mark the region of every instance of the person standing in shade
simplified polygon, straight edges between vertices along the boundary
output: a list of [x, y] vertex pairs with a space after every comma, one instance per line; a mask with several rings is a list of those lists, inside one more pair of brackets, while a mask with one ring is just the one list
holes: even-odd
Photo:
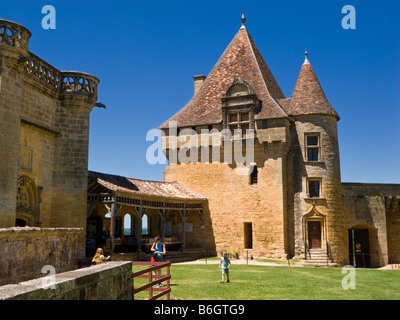
[[221, 283], [224, 283], [225, 279], [225, 275], [226, 275], [227, 283], [229, 283], [230, 282], [229, 277], [229, 269], [231, 264], [230, 260], [227, 256], [227, 254], [228, 253], [224, 252], [219, 264], [219, 268], [222, 270], [222, 278]]

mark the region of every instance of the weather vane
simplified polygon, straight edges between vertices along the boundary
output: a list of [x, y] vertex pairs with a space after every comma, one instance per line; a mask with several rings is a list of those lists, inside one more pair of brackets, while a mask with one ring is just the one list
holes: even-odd
[[242, 23], [241, 29], [245, 28], [245, 24], [246, 18], [245, 19], [244, 14], [242, 14], [242, 18], [240, 19]]

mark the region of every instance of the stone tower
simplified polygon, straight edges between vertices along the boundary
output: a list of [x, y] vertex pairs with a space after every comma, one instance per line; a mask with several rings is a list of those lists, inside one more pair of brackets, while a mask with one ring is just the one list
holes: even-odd
[[[202, 77], [200, 82], [195, 76], [195, 94], [188, 104], [160, 127], [164, 132], [163, 147], [170, 162], [164, 173], [165, 181], [180, 181], [208, 199], [209, 216], [212, 223], [209, 231], [217, 249], [226, 248], [239, 251], [242, 255], [248, 254], [258, 257], [282, 258], [297, 256], [301, 258], [311, 249], [324, 251], [335, 263], [344, 264], [347, 256], [343, 220], [344, 211], [342, 203], [337, 128], [339, 117], [327, 100], [311, 65], [306, 57], [291, 98], [285, 97], [247, 30], [242, 17], [242, 26], [207, 77]], [[239, 149], [241, 155], [247, 154], [253, 142], [252, 158], [249, 162], [231, 155]], [[195, 151], [194, 157], [185, 156]], [[178, 128], [170, 128], [172, 122]]]
[[83, 227], [80, 238], [79, 253], [82, 257], [85, 248], [86, 202], [88, 163], [89, 115], [97, 100], [97, 88], [99, 81], [96, 77], [85, 73], [68, 71], [60, 71], [29, 51], [28, 44], [31, 33], [24, 27], [8, 20], [0, 20], [0, 192], [0, 227], [28, 226], [55, 227]]
[[289, 216], [294, 218], [289, 224], [294, 226], [290, 233], [294, 236], [294, 254], [301, 257], [308, 249], [320, 249], [327, 253], [330, 258], [337, 263], [343, 264], [347, 258], [346, 234], [344, 228], [344, 211], [342, 199], [337, 124], [339, 117], [328, 101], [316, 75], [309, 61], [307, 53], [291, 97], [285, 101], [280, 101], [288, 115], [295, 119], [291, 130], [292, 142], [290, 154], [289, 179], [289, 205], [293, 211]]
[[[164, 181], [180, 181], [208, 199], [208, 212], [212, 225], [206, 231], [213, 235], [204, 238], [205, 243], [210, 239], [215, 239], [214, 246], [218, 249], [224, 248], [238, 251], [241, 255], [266, 256], [281, 259], [287, 252], [287, 172], [291, 119], [283, 110], [277, 101], [285, 98], [280, 88], [241, 19], [243, 24], [210, 73], [200, 86], [196, 83], [195, 95], [186, 106], [160, 127], [165, 133], [163, 146], [170, 162], [165, 172]], [[181, 157], [174, 161], [172, 154], [184, 156], [189, 151], [196, 152], [196, 156], [187, 161]], [[171, 123], [176, 124], [179, 135], [178, 139], [170, 127]], [[246, 153], [246, 162], [239, 157]], [[249, 152], [251, 143], [255, 144], [254, 149]]]
[[0, 117], [0, 205], [0, 226], [5, 227], [15, 226], [15, 215], [16, 207], [17, 187], [19, 163], [20, 141], [19, 136], [21, 124], [21, 103], [15, 103], [21, 100], [23, 88], [24, 61], [27, 57], [28, 53], [28, 43], [31, 33], [24, 27], [18, 24], [8, 21], [2, 20], [0, 25], [2, 32], [0, 36], [0, 104], [1, 108]]

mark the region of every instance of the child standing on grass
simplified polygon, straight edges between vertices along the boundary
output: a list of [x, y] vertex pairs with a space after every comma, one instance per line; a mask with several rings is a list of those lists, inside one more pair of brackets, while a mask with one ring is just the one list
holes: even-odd
[[223, 256], [221, 258], [219, 265], [219, 267], [222, 271], [222, 281], [219, 283], [224, 283], [225, 277], [226, 274], [227, 281], [226, 282], [230, 283], [229, 276], [229, 269], [231, 264], [230, 260], [227, 256], [227, 252], [223, 252]]

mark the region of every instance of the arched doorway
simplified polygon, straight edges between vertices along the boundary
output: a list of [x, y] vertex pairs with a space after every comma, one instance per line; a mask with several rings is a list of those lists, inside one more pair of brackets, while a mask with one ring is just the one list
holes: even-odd
[[135, 220], [130, 213], [126, 213], [124, 216], [123, 221], [124, 219], [124, 224], [123, 235], [126, 236], [131, 236], [135, 235], [135, 231], [134, 220]]
[[371, 267], [371, 239], [377, 239], [376, 232], [374, 229], [367, 226], [356, 226], [348, 230], [349, 246], [349, 264], [359, 268], [366, 268]]
[[148, 235], [152, 234], [149, 232], [151, 231], [150, 219], [149, 215], [145, 214], [143, 214], [142, 219], [142, 229], [141, 234], [144, 235]]
[[35, 226], [40, 225], [39, 216], [39, 193], [35, 183], [30, 177], [26, 176], [21, 176], [18, 181], [17, 189], [16, 208], [16, 219], [15, 226]]

